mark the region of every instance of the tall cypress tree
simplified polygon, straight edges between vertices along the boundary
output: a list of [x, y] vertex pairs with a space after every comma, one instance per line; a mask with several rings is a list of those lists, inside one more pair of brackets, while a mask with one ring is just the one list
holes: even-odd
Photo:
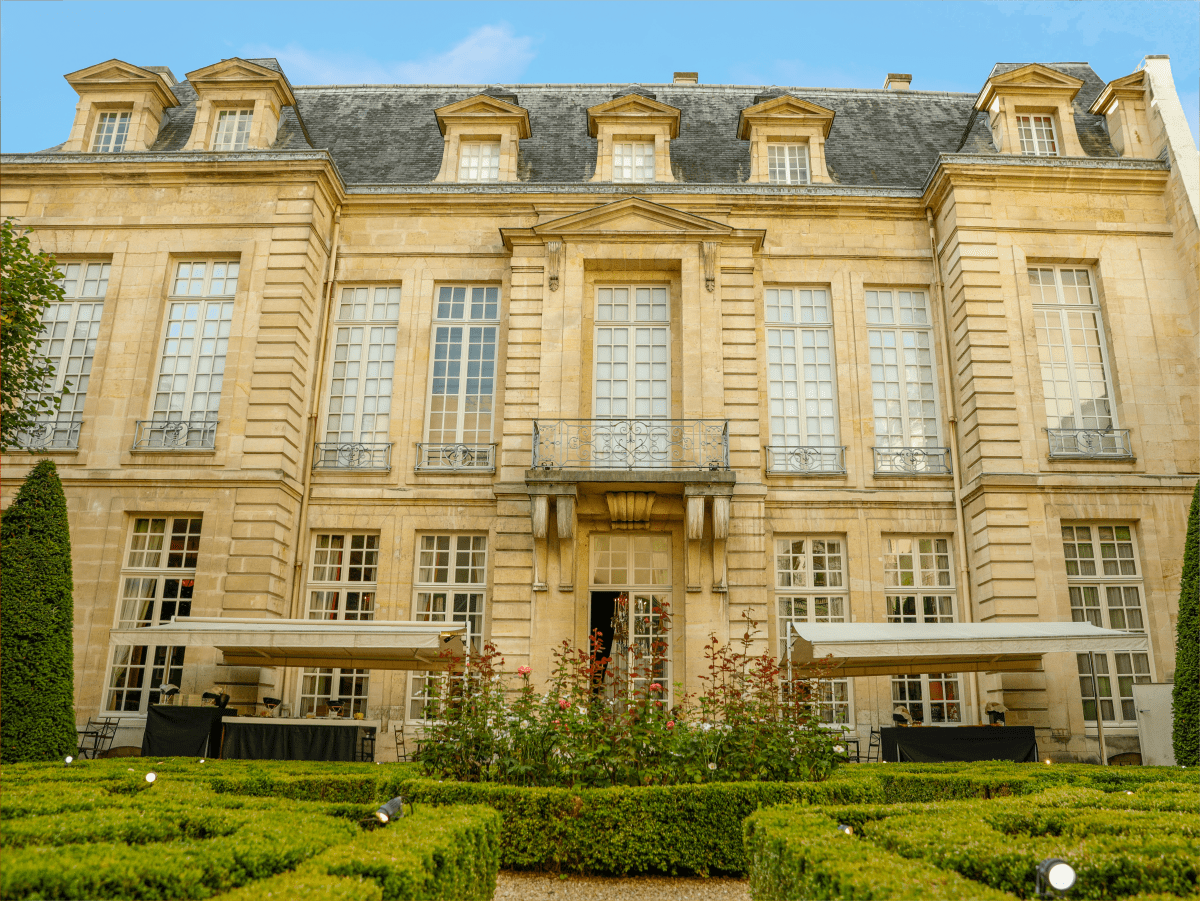
[[75, 753], [77, 745], [73, 693], [73, 587], [70, 540], [65, 496], [54, 463], [44, 459], [31, 470], [13, 503], [3, 513], [0, 528], [0, 758], [4, 762], [51, 760]]
[[1173, 745], [1176, 764], [1183, 766], [1200, 766], [1200, 482], [1194, 493], [1189, 515], [1181, 579], [1176, 648], [1176, 664], [1172, 696], [1173, 718]]

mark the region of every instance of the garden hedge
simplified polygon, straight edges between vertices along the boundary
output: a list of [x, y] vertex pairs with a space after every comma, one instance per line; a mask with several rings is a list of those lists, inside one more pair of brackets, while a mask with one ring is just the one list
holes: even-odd
[[1188, 518], [1182, 567], [1176, 642], [1176, 661], [1172, 697], [1173, 719], [1173, 747], [1176, 764], [1182, 766], [1200, 766], [1200, 481], [1195, 488]]
[[3, 598], [3, 615], [0, 619], [0, 758], [4, 762], [60, 760], [77, 749], [73, 687], [73, 589], [70, 539], [65, 498], [53, 461], [42, 460], [30, 471], [17, 495], [0, 519], [0, 594]]

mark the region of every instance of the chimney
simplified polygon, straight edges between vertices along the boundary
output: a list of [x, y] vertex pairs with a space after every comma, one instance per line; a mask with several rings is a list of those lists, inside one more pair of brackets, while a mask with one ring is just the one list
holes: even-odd
[[888, 73], [883, 89], [895, 91], [906, 91], [910, 89], [912, 78], [911, 74], [893, 73]]
[[673, 84], [689, 84], [693, 85], [698, 84], [698, 72], [675, 72], [673, 78]]
[[144, 66], [140, 68], [153, 72], [161, 75], [169, 86], [173, 86], [178, 83], [170, 68], [163, 66]]

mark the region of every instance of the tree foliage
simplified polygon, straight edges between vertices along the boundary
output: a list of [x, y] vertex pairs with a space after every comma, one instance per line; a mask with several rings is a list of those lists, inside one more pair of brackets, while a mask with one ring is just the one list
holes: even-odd
[[1181, 578], [1176, 647], [1176, 664], [1172, 696], [1173, 718], [1173, 745], [1176, 764], [1183, 766], [1200, 766], [1200, 483], [1197, 483], [1189, 514]]
[[0, 628], [0, 759], [6, 762], [62, 759], [76, 750], [73, 684], [73, 587], [70, 540], [65, 496], [54, 463], [44, 459], [31, 470], [13, 503], [3, 513], [0, 523], [0, 594], [4, 598]]
[[7, 449], [17, 446], [19, 433], [27, 430], [42, 416], [55, 413], [66, 390], [51, 393], [55, 375], [55, 368], [41, 353], [42, 315], [49, 304], [63, 299], [64, 291], [57, 281], [61, 276], [52, 255], [32, 250], [27, 231], [17, 227], [12, 218], [2, 222], [2, 253], [0, 257], [0, 280], [2, 284], [0, 303], [0, 447]]

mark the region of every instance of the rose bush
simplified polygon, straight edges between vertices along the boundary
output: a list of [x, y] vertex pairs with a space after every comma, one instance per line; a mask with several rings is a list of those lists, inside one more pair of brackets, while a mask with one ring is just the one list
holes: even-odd
[[440, 683], [430, 704], [431, 720], [418, 758], [429, 775], [466, 781], [488, 781], [514, 785], [596, 787], [760, 780], [781, 781], [826, 779], [838, 761], [840, 733], [823, 728], [814, 701], [823, 672], [810, 672], [791, 679], [773, 657], [751, 655], [758, 628], [748, 617], [739, 652], [711, 636], [704, 649], [707, 668], [699, 694], [684, 694], [676, 683], [676, 702], [670, 705], [659, 677], [664, 673], [665, 639], [642, 659], [633, 654], [627, 669], [603, 656], [599, 633], [593, 634], [590, 648], [579, 648], [566, 641], [553, 652], [554, 667], [544, 691], [535, 689], [530, 666], [518, 667], [515, 679], [504, 671], [504, 661], [489, 642], [480, 653], [455, 663], [462, 673]]

